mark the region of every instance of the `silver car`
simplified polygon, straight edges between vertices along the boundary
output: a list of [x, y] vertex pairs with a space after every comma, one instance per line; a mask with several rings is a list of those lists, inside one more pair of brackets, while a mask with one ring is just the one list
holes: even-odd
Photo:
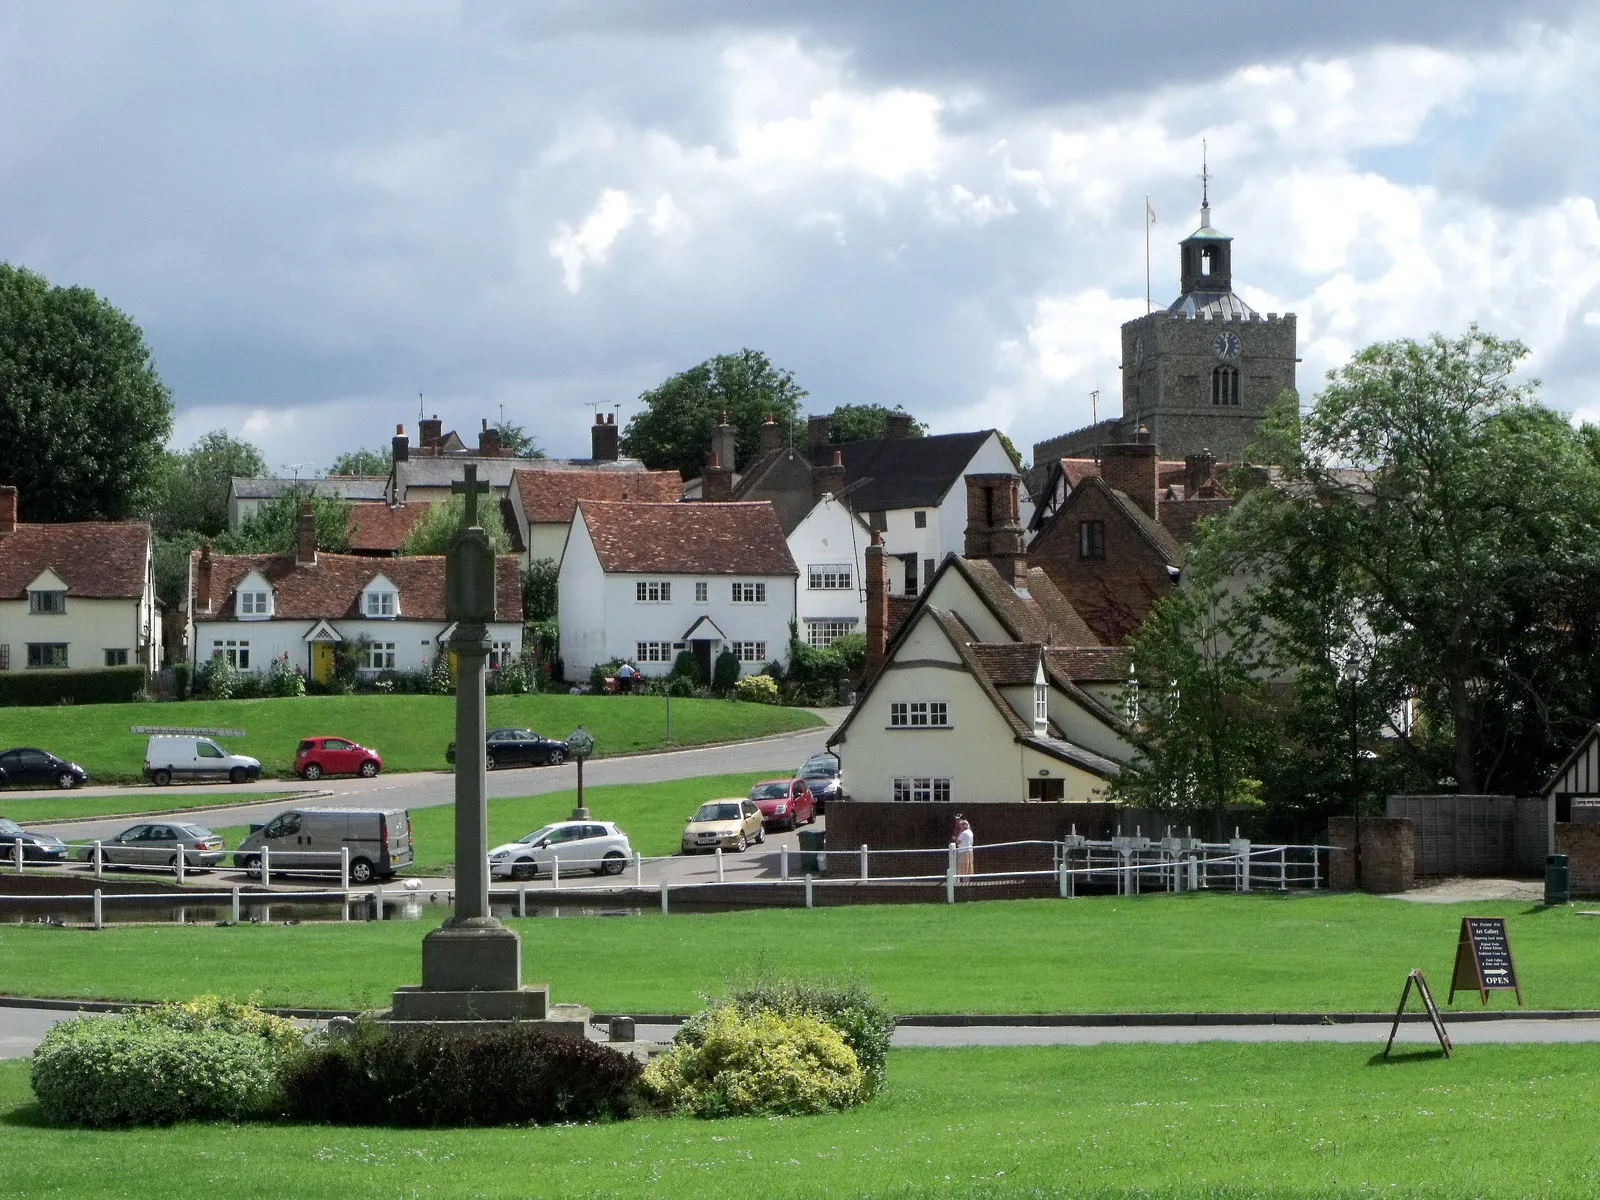
[[[182, 850], [185, 868], [212, 869], [223, 860], [225, 847], [223, 839], [204, 826], [168, 821], [143, 823], [131, 827], [101, 845], [103, 863], [175, 869]], [[83, 848], [82, 859], [92, 862], [94, 850], [92, 845]]]

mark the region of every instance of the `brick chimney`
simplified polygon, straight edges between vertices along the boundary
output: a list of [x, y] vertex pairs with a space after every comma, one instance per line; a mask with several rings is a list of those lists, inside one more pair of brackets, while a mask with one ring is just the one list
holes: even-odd
[[720, 416], [719, 421], [714, 430], [712, 444], [712, 450], [717, 460], [717, 465], [731, 473], [737, 468], [737, 447], [735, 430], [729, 420], [729, 415], [725, 410]]
[[723, 502], [732, 500], [733, 470], [721, 465], [717, 455], [713, 453], [707, 457], [707, 463], [701, 475], [701, 500], [711, 502]]
[[403, 424], [397, 424], [395, 436], [392, 440], [392, 460], [396, 463], [408, 461], [409, 455], [409, 441]]
[[314, 566], [317, 560], [316, 539], [316, 517], [314, 505], [307, 500], [301, 504], [298, 522], [296, 560], [297, 565]]
[[437, 455], [439, 443], [442, 439], [442, 422], [435, 413], [431, 418], [421, 419], [419, 423], [419, 448]]
[[889, 622], [890, 566], [883, 544], [881, 532], [874, 530], [871, 543], [865, 550], [864, 561], [866, 599], [866, 632], [867, 646], [865, 668], [865, 677], [870, 678], [881, 668], [886, 658]]
[[912, 419], [911, 415], [898, 408], [887, 415], [885, 430], [885, 437], [893, 439], [902, 439], [911, 437]]
[[773, 415], [768, 414], [760, 429], [760, 452], [763, 456], [778, 450], [783, 446], [782, 432]]
[[812, 467], [812, 479], [813, 501], [819, 500], [825, 495], [837, 495], [843, 487], [845, 478], [845, 469], [842, 459], [842, 451], [836, 447], [831, 451], [831, 461], [829, 465]]
[[1185, 492], [1188, 497], [1196, 496], [1214, 479], [1217, 462], [1215, 454], [1210, 449], [1203, 449], [1197, 454], [1188, 456], [1185, 461]]
[[1147, 441], [1108, 444], [1101, 448], [1101, 476], [1110, 487], [1123, 493], [1154, 520], [1157, 516], [1159, 477], [1157, 446]]
[[0, 537], [15, 533], [17, 522], [18, 498], [18, 489], [12, 485], [0, 485]]
[[619, 451], [619, 436], [614, 413], [610, 414], [597, 411], [594, 424], [591, 431], [591, 458], [597, 462], [617, 462]]
[[828, 444], [831, 439], [831, 415], [812, 415], [808, 417], [808, 448], [814, 454], [823, 446]]
[[500, 457], [505, 454], [500, 431], [496, 428], [490, 428], [486, 418], [482, 420], [479, 440], [478, 453], [480, 457]]
[[1008, 584], [1014, 587], [1023, 586], [1027, 573], [1024, 534], [1020, 521], [1020, 478], [1011, 473], [979, 473], [964, 476], [967, 492], [967, 524], [965, 534], [964, 558], [990, 560]]
[[212, 609], [212, 558], [210, 544], [206, 541], [202, 545], [196, 564], [194, 584], [194, 613], [209, 613]]

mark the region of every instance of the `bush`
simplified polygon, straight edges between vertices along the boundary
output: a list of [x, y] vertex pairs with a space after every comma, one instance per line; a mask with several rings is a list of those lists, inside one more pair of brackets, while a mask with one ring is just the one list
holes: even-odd
[[174, 664], [172, 668], [174, 687], [174, 699], [179, 700], [188, 700], [190, 693], [191, 671], [190, 665], [186, 660]]
[[734, 694], [737, 699], [753, 703], [774, 704], [778, 702], [778, 682], [768, 674], [758, 674], [740, 678], [734, 686]]
[[146, 684], [145, 670], [138, 666], [81, 670], [36, 672], [19, 671], [0, 673], [0, 706], [49, 706], [62, 704], [128, 703]]
[[731, 1006], [714, 1009], [698, 1030], [698, 1041], [679, 1044], [650, 1064], [642, 1079], [646, 1092], [666, 1107], [705, 1118], [760, 1114], [805, 1114], [852, 1106], [863, 1098], [863, 1076], [856, 1056], [837, 1031], [813, 1016], [761, 1010], [746, 1014]]
[[451, 672], [448, 651], [441, 649], [430, 662], [426, 670], [423, 685], [427, 694], [446, 695], [454, 693], [454, 682]]
[[306, 691], [304, 675], [298, 668], [290, 663], [287, 653], [273, 659], [263, 683], [263, 691], [269, 696], [282, 698], [303, 696]]
[[80, 1017], [57, 1024], [44, 1038], [33, 1057], [32, 1085], [46, 1121], [92, 1126], [169, 1124], [184, 1119], [223, 1118], [237, 1120], [271, 1115], [281, 1109], [280, 1075], [302, 1038], [293, 1024], [244, 1005], [211, 996], [183, 1005], [168, 1005], [115, 1017]]
[[327, 1034], [286, 1073], [283, 1086], [290, 1115], [302, 1119], [339, 1124], [391, 1124], [407, 1126], [466, 1126], [583, 1121], [632, 1116], [642, 1067], [633, 1057], [585, 1040], [514, 1028], [476, 1034], [395, 1033], [362, 1018], [348, 1037]]
[[[701, 671], [698, 657], [691, 651], [686, 649], [678, 652], [668, 677], [674, 680], [687, 680], [692, 687], [705, 685], [706, 681]], [[674, 691], [674, 695], [680, 694]]]
[[205, 661], [201, 664], [195, 680], [195, 692], [209, 699], [225, 700], [233, 698], [239, 689], [240, 675], [237, 669], [224, 658], [219, 656]]
[[713, 669], [712, 690], [716, 695], [724, 695], [730, 692], [740, 677], [740, 666], [738, 660], [731, 650], [725, 648], [716, 658]]
[[862, 982], [841, 983], [784, 979], [759, 980], [735, 989], [727, 998], [718, 1000], [683, 1024], [675, 1041], [692, 1044], [700, 1039], [714, 1014], [726, 1007], [745, 1014], [767, 1011], [785, 1015], [806, 1015], [822, 1021], [841, 1035], [854, 1052], [865, 1078], [864, 1093], [869, 1094], [884, 1082], [888, 1052], [897, 1017], [880, 1003]]

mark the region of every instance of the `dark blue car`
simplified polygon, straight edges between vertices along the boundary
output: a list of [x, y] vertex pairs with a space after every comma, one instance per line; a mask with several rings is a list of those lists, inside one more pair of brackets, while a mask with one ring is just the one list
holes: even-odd
[[52, 786], [62, 789], [72, 789], [86, 784], [90, 777], [80, 765], [61, 759], [42, 749], [25, 747], [9, 749], [0, 754], [0, 785], [43, 787]]

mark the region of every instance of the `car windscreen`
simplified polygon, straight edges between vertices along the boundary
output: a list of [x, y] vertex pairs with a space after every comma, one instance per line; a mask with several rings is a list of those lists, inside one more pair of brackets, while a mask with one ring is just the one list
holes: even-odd
[[556, 825], [546, 825], [519, 839], [519, 843], [530, 844], [535, 843], [550, 835], [555, 829]]
[[21, 827], [11, 820], [0, 818], [0, 833], [7, 834], [19, 834], [25, 832]]
[[758, 784], [752, 790], [749, 798], [753, 800], [776, 799], [783, 799], [788, 797], [790, 785], [786, 782], [774, 782], [763, 784]]
[[696, 813], [693, 819], [698, 822], [727, 821], [737, 821], [741, 819], [741, 810], [738, 803], [709, 803], [702, 806]]
[[184, 825], [179, 827], [185, 834], [198, 839], [204, 839], [216, 836], [210, 829], [196, 825]]
[[800, 776], [805, 779], [826, 778], [830, 779], [838, 776], [838, 769], [837, 765], [809, 764], [801, 769]]

